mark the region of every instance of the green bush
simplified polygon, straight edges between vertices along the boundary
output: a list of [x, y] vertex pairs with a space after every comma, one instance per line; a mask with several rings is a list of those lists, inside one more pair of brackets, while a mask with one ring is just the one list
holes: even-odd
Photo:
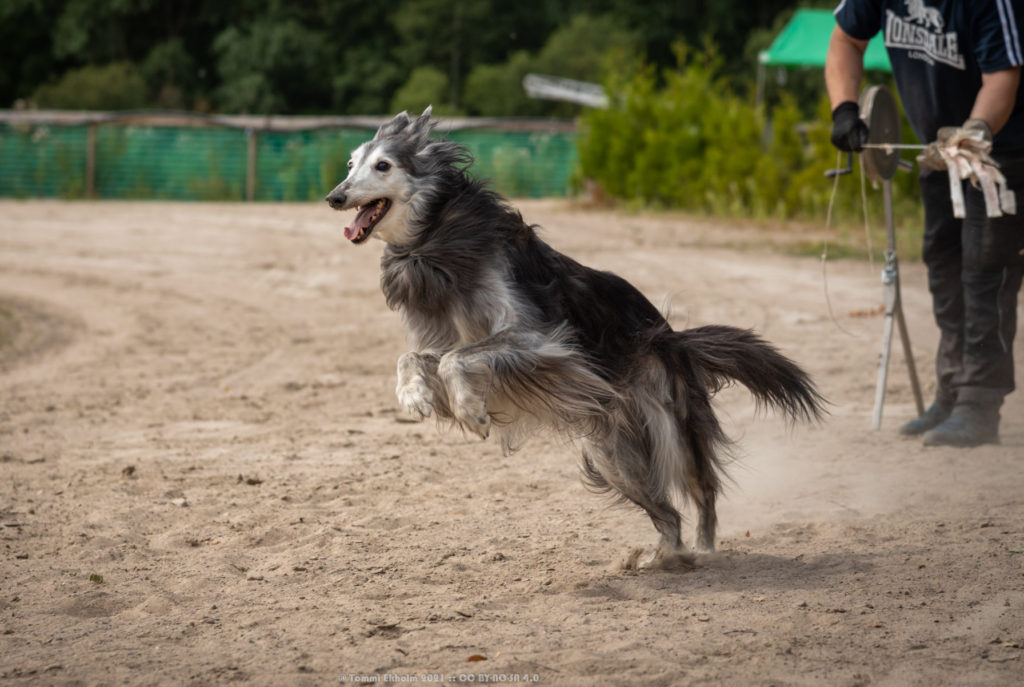
[[66, 72], [57, 82], [41, 86], [33, 93], [33, 100], [38, 107], [47, 109], [104, 110], [137, 109], [147, 105], [147, 89], [144, 79], [135, 65], [130, 62], [114, 62], [103, 66], [88, 66]]
[[[607, 194], [633, 204], [677, 209], [720, 216], [783, 220], [824, 220], [834, 184], [823, 173], [836, 165], [837, 155], [829, 140], [830, 126], [829, 105], [824, 94], [812, 119], [802, 114], [794, 98], [783, 94], [770, 114], [753, 104], [747, 95], [740, 96], [720, 74], [716, 53], [711, 46], [700, 52], [678, 45], [677, 67], [658, 74], [650, 65], [621, 62], [605, 82], [613, 101], [608, 109], [587, 111], [582, 118], [579, 145], [581, 175], [598, 182]], [[862, 221], [860, 172], [855, 160], [854, 175], [841, 178], [835, 198], [834, 219], [849, 223]], [[901, 174], [893, 180], [898, 221], [920, 223], [915, 175]], [[882, 203], [869, 201], [872, 226], [883, 224]]]

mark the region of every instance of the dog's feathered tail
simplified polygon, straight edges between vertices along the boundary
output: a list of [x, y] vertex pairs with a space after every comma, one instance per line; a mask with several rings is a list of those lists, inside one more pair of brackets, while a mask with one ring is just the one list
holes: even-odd
[[676, 353], [687, 358], [695, 371], [702, 379], [709, 393], [713, 393], [733, 382], [740, 382], [752, 393], [759, 406], [772, 408], [782, 412], [792, 420], [820, 420], [825, 413], [825, 401], [805, 371], [752, 331], [721, 325], [710, 325], [674, 332], [670, 336]]

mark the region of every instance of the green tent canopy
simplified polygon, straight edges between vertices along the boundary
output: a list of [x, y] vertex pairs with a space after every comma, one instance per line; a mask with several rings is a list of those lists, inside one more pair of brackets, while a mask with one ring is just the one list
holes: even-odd
[[[807, 9], [798, 9], [768, 49], [760, 52], [758, 58], [760, 67], [824, 67], [831, 35], [835, 26], [835, 20], [831, 10]], [[864, 69], [892, 72], [881, 33], [879, 33], [869, 42], [864, 58]]]

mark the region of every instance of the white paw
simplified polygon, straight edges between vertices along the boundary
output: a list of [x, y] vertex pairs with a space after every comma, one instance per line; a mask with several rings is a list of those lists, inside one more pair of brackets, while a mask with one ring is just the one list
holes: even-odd
[[399, 403], [404, 411], [411, 416], [421, 418], [429, 417], [433, 410], [433, 394], [421, 376], [416, 375], [403, 385], [397, 387], [396, 392]]
[[464, 429], [473, 432], [485, 440], [489, 435], [491, 421], [484, 402], [478, 399], [470, 397], [458, 399], [454, 405], [453, 410], [455, 417]]

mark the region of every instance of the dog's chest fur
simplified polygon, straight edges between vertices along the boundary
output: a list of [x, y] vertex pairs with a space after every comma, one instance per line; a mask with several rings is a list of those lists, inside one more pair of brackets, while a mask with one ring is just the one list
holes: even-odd
[[503, 260], [492, 256], [482, 261], [479, 257], [459, 256], [448, 247], [439, 255], [437, 247], [428, 244], [411, 251], [388, 246], [382, 259], [382, 288], [389, 306], [401, 312], [413, 350], [443, 351], [475, 342], [515, 324], [518, 318], [514, 285], [508, 279], [508, 269]]

